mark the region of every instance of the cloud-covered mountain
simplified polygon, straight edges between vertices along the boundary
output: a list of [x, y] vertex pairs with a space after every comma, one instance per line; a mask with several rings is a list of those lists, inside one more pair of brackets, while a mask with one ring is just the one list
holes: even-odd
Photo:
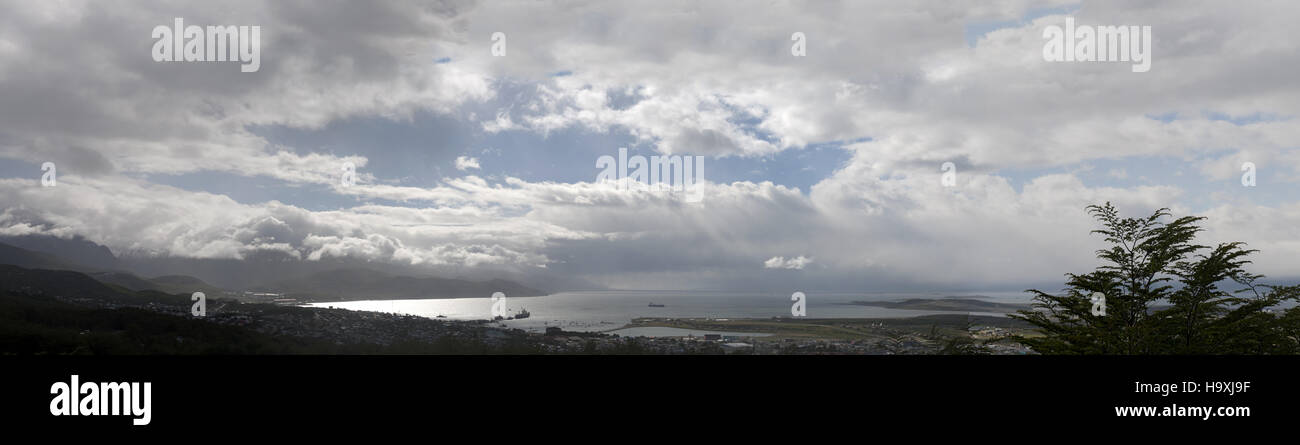
[[[509, 280], [497, 279], [478, 281], [421, 276], [396, 275], [348, 262], [308, 262], [278, 258], [267, 258], [243, 260], [218, 260], [157, 257], [135, 261], [117, 259], [104, 247], [79, 238], [65, 239], [38, 237], [7, 237], [7, 241], [34, 247], [39, 250], [29, 250], [0, 242], [0, 263], [31, 269], [67, 270], [83, 272], [102, 283], [115, 285], [133, 291], [151, 290], [172, 294], [188, 294], [201, 291], [214, 296], [222, 295], [227, 289], [278, 292], [321, 300], [451, 298], [488, 298], [495, 292], [503, 292], [510, 296], [540, 296], [548, 293]], [[191, 274], [174, 274], [144, 278], [138, 274], [151, 268], [187, 271]], [[214, 276], [234, 285], [225, 289], [209, 284], [197, 276]], [[97, 264], [116, 267], [109, 269], [85, 266], [78, 263], [84, 253]], [[262, 281], [251, 281], [259, 276]]]
[[[116, 285], [132, 291], [151, 290], [171, 294], [188, 294], [198, 291], [220, 296], [225, 290], [209, 284], [198, 278], [181, 275], [163, 276], [147, 279], [122, 270], [123, 264], [105, 247], [80, 238], [64, 239], [42, 236], [0, 237], [0, 264], [11, 265], [29, 269], [74, 271], [81, 272], [102, 283]], [[18, 245], [30, 247], [24, 249]]]
[[[110, 249], [78, 236], [66, 239], [54, 236], [42, 235], [30, 235], [26, 236], [0, 236], [0, 244], [6, 245], [44, 254], [58, 259], [59, 269], [72, 269], [85, 271], [104, 270], [112, 270], [120, 267], [116, 258]], [[9, 261], [4, 264], [17, 264]]]
[[29, 269], [42, 269], [67, 270], [72, 267], [53, 255], [33, 251], [2, 243], [0, 243], [0, 264], [5, 264], [12, 265]]

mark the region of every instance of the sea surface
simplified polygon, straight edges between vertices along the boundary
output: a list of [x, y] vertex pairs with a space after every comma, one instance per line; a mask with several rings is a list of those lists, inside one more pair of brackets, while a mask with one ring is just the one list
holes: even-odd
[[[620, 291], [603, 291], [564, 292], [540, 297], [506, 297], [507, 314], [513, 315], [525, 309], [531, 314], [529, 318], [499, 322], [503, 326], [541, 332], [552, 325], [570, 331], [611, 331], [622, 335], [675, 336], [687, 335], [686, 330], [667, 328], [646, 329], [642, 328], [618, 332], [633, 319], [641, 317], [674, 318], [766, 318], [791, 315], [791, 294], [768, 294], [748, 292], [670, 291]], [[912, 298], [943, 298], [950, 297], [973, 298], [992, 302], [1024, 304], [1029, 302], [1029, 295], [1020, 292], [918, 293], [829, 293], [805, 292], [808, 318], [897, 318], [931, 314], [958, 313], [1001, 316], [1006, 314], [995, 313], [906, 310], [846, 304], [853, 301], [894, 301]], [[308, 305], [314, 307], [328, 307], [463, 320], [491, 319], [492, 300], [485, 298], [373, 300], [315, 303]], [[692, 331], [690, 336], [716, 332]], [[650, 303], [661, 304], [665, 307], [649, 307]]]

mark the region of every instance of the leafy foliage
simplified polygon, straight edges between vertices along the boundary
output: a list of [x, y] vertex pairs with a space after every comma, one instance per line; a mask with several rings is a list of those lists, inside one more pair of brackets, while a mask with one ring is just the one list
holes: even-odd
[[[1262, 276], [1247, 273], [1248, 256], [1256, 252], [1240, 242], [1223, 243], [1212, 248], [1194, 243], [1203, 217], [1187, 216], [1173, 219], [1168, 209], [1161, 209], [1144, 218], [1123, 218], [1111, 204], [1089, 206], [1087, 210], [1103, 227], [1091, 233], [1102, 235], [1110, 247], [1096, 252], [1104, 264], [1087, 274], [1067, 274], [1066, 289], [1058, 296], [1032, 288], [1034, 307], [1010, 316], [1033, 323], [1044, 335], [1016, 339], [1044, 354], [1293, 354], [1300, 351], [1300, 311], [1294, 306], [1282, 311], [1283, 302], [1300, 300], [1300, 286], [1271, 286], [1257, 283]], [[1105, 314], [1094, 315], [1091, 297], [1095, 292], [1105, 295]], [[1238, 290], [1228, 291], [1221, 286], [1235, 284]]]

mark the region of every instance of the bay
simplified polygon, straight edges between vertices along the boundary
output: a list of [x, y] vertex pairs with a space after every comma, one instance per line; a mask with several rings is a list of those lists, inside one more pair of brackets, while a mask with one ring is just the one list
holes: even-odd
[[[701, 291], [615, 290], [601, 291], [563, 292], [541, 297], [507, 297], [507, 313], [513, 316], [525, 309], [531, 314], [528, 318], [497, 322], [502, 326], [540, 332], [549, 327], [559, 327], [568, 331], [612, 331], [622, 328], [635, 318], [643, 317], [666, 318], [769, 318], [790, 315], [790, 294], [743, 292]], [[973, 315], [1005, 315], [1000, 313], [907, 310], [848, 304], [853, 301], [894, 301], [913, 298], [945, 298], [950, 297], [973, 298], [994, 302], [1023, 304], [1029, 302], [1029, 296], [1021, 292], [913, 293], [822, 293], [805, 291], [808, 318], [894, 318], [947, 313], [969, 313]], [[461, 320], [491, 319], [492, 300], [486, 296], [481, 298], [386, 300], [370, 300], [312, 303], [311, 307], [329, 307]], [[650, 307], [651, 302], [662, 307]]]

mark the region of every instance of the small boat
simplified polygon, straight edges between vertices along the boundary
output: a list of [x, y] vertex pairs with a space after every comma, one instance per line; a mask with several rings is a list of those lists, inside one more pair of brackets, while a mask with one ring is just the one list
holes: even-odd
[[666, 306], [663, 304], [649, 303], [648, 307], [656, 307], [661, 308]]

